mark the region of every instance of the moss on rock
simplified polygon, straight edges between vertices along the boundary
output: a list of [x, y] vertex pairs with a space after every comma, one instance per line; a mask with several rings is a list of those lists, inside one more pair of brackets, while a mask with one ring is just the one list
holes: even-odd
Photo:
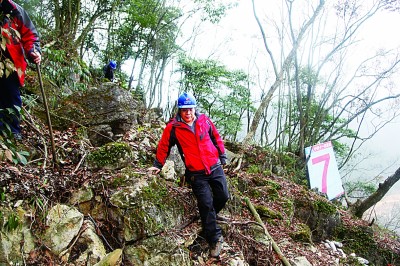
[[337, 210], [336, 206], [329, 202], [325, 200], [322, 200], [318, 199], [314, 201], [313, 200], [313, 205], [316, 212], [321, 213], [328, 215], [332, 215], [336, 213], [337, 211]]
[[308, 225], [300, 223], [301, 224], [297, 224], [295, 230], [293, 231], [289, 234], [292, 239], [299, 242], [308, 243], [312, 243], [312, 237], [311, 239], [312, 234], [310, 229], [308, 226]]
[[259, 205], [255, 206], [255, 207], [258, 213], [261, 217], [265, 217], [271, 219], [283, 219], [283, 218], [282, 214], [271, 209], [265, 206]]
[[128, 164], [132, 157], [132, 150], [128, 144], [120, 142], [113, 142], [105, 145], [99, 148], [88, 155], [87, 159], [89, 166], [96, 168], [107, 168], [116, 169], [124, 167]]
[[387, 249], [379, 246], [375, 240], [373, 230], [371, 227], [363, 226], [340, 226], [335, 229], [334, 234], [337, 240], [344, 243], [343, 250], [346, 254], [354, 253], [366, 259], [374, 265], [388, 265], [388, 263], [395, 265], [400, 262], [400, 254], [396, 254]]
[[294, 216], [304, 223], [308, 225], [313, 232], [312, 237], [313, 241], [317, 242], [325, 239], [329, 237], [332, 233], [335, 227], [341, 224], [340, 216], [335, 206], [325, 199], [321, 197], [314, 197], [314, 199], [307, 194], [309, 193], [305, 193], [304, 197], [296, 197], [294, 200], [294, 205], [296, 210]]

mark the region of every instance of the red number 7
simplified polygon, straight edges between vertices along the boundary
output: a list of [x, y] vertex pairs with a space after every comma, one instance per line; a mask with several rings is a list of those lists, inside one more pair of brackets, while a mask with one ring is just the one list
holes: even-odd
[[312, 159], [312, 163], [313, 165], [321, 162], [324, 162], [324, 166], [322, 176], [322, 192], [327, 194], [327, 176], [329, 164], [330, 159], [330, 155], [331, 154], [327, 153]]

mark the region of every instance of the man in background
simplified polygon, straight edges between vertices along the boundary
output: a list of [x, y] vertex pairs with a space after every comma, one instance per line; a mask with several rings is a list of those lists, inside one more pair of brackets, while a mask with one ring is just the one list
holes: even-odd
[[[0, 52], [0, 131], [4, 131], [8, 125], [15, 139], [20, 140], [22, 139], [20, 124], [20, 116], [19, 111], [22, 106], [20, 87], [24, 85], [25, 73], [27, 65], [26, 58], [32, 62], [40, 65], [41, 59], [41, 54], [39, 37], [34, 25], [26, 12], [23, 8], [11, 0], [0, 0], [0, 20], [2, 31], [2, 43], [6, 42], [5, 49], [1, 45]], [[9, 108], [14, 111], [10, 114], [6, 114]]]
[[108, 64], [104, 66], [104, 68], [103, 69], [105, 78], [106, 78], [113, 82], [114, 78], [114, 72], [117, 66], [116, 62], [114, 60], [110, 60]]

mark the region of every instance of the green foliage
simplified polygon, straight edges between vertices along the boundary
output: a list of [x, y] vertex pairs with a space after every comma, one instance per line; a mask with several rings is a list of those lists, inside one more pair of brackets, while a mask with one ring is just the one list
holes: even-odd
[[17, 111], [11, 108], [4, 109], [0, 109], [0, 113], [4, 116], [0, 120], [6, 128], [2, 131], [0, 131], [0, 161], [5, 159], [15, 164], [20, 163], [24, 165], [28, 163], [27, 158], [29, 155], [28, 151], [21, 150], [21, 146], [16, 143], [13, 135], [9, 126], [7, 122], [14, 117], [18, 116], [17, 112], [20, 108], [16, 107]]
[[[299, 67], [298, 77], [292, 77], [289, 84], [288, 95], [279, 99], [279, 104], [273, 106], [283, 114], [281, 120], [286, 122], [282, 126], [285, 133], [283, 138], [279, 139], [281, 145], [286, 151], [298, 154], [303, 154], [299, 149], [309, 146], [329, 140], [331, 140], [334, 147], [339, 166], [341, 161], [346, 158], [351, 149], [348, 146], [340, 141], [340, 139], [349, 138], [354, 138], [357, 134], [355, 131], [349, 128], [349, 120], [340, 117], [340, 114], [336, 114], [334, 110], [335, 104], [329, 102], [329, 90], [323, 82], [316, 71], [309, 66]], [[321, 89], [322, 93], [316, 93], [317, 89]], [[300, 138], [301, 135], [304, 139]]]
[[249, 187], [249, 194], [252, 198], [256, 198], [258, 199], [263, 196], [262, 193], [262, 191], [258, 188], [251, 187], [250, 189]]
[[[39, 33], [42, 40], [44, 39], [46, 40], [50, 39], [53, 40], [57, 38], [52, 36], [54, 32], [54, 17], [52, 12], [48, 12], [51, 10], [55, 10], [50, 6], [50, 1], [44, 0], [32, 0], [26, 1], [20, 1], [18, 2], [25, 10], [29, 15]], [[48, 42], [43, 42], [46, 43]]]
[[3, 202], [6, 200], [6, 191], [5, 187], [2, 187], [0, 191], [0, 201]]
[[82, 126], [78, 128], [76, 132], [77, 134], [77, 138], [80, 139], [87, 139], [88, 137], [88, 131], [87, 127]]
[[45, 74], [47, 78], [57, 85], [58, 87], [62, 87], [66, 86], [69, 89], [75, 91], [81, 91], [87, 89], [87, 83], [90, 78], [90, 73], [88, 68], [85, 63], [81, 59], [72, 57], [67, 51], [61, 49], [59, 50], [47, 48], [44, 48], [43, 51], [45, 53], [48, 60], [43, 65], [43, 74]]
[[372, 231], [368, 228], [364, 227], [346, 227], [342, 226], [335, 229], [335, 233], [339, 241], [346, 242], [346, 244], [343, 249], [347, 254], [354, 253], [359, 254], [360, 250], [376, 249], [376, 244], [374, 240]]
[[277, 219], [282, 220], [283, 218], [282, 214], [269, 208], [265, 206], [259, 205], [258, 204], [255, 208], [260, 216], [263, 217], [265, 217], [271, 219]]
[[301, 224], [297, 224], [296, 228], [288, 234], [294, 240], [299, 242], [308, 243], [312, 243], [311, 235], [312, 236], [311, 230], [308, 225], [300, 223]]
[[241, 178], [235, 177], [231, 177], [229, 180], [229, 182], [231, 186], [236, 188], [240, 193], [247, 191], [250, 189], [249, 183], [244, 180]]
[[199, 108], [203, 109], [215, 122], [222, 136], [226, 139], [235, 140], [242, 127], [242, 121], [245, 114], [253, 112], [254, 108], [251, 99], [250, 91], [248, 87], [249, 80], [247, 75], [241, 71], [229, 71], [226, 67], [215, 61], [211, 60], [198, 60], [181, 56], [179, 63], [180, 67], [179, 71], [184, 75], [180, 81], [184, 91], [192, 92], [198, 101]]
[[346, 192], [349, 197], [359, 198], [363, 198], [367, 197], [376, 191], [376, 189], [377, 189], [375, 184], [369, 181], [351, 181], [349, 182], [345, 182], [344, 185]]
[[254, 164], [250, 165], [247, 171], [250, 174], [254, 174], [261, 173], [260, 167], [257, 165]]
[[363, 266], [366, 264], [361, 263], [356, 256], [346, 256], [345, 258], [341, 258], [340, 261], [340, 265], [346, 265], [359, 266]]
[[22, 225], [20, 222], [19, 218], [13, 211], [8, 217], [6, 223], [4, 225], [4, 229], [7, 231], [12, 231], [16, 229]]
[[219, 1], [211, 0], [194, 0], [194, 2], [200, 5], [204, 11], [204, 13], [202, 17], [202, 20], [206, 20], [215, 23], [219, 22], [225, 15], [228, 10], [233, 7], [237, 5], [238, 4], [234, 2], [228, 3]]
[[[338, 165], [342, 165], [341, 164], [342, 160], [347, 157], [350, 150], [349, 146], [346, 144], [342, 143], [337, 140], [331, 140], [335, 154], [335, 158], [337, 158], [338, 164]], [[349, 131], [349, 134], [346, 136], [349, 137], [354, 136], [355, 133], [351, 130], [347, 130]]]
[[[286, 172], [287, 173], [292, 176], [298, 174], [304, 167], [304, 165], [302, 161], [299, 157], [292, 153], [288, 152], [279, 152], [281, 153], [277, 153], [278, 163], [282, 165]], [[301, 174], [304, 176], [304, 173]]]
[[[269, 180], [260, 175], [257, 175], [253, 177], [253, 182], [254, 182], [256, 186], [267, 186], [271, 182], [276, 184], [276, 183]], [[256, 171], [255, 173], [257, 173]]]
[[[10, 44], [13, 38], [20, 38], [20, 33], [14, 29], [12, 28], [2, 28], [0, 36], [0, 69], [0, 74], [1, 78], [4, 74], [7, 77], [12, 73], [17, 70], [14, 64], [9, 58], [5, 52], [6, 52], [6, 45]], [[3, 23], [4, 20], [9, 20], [11, 19], [9, 14], [6, 15], [2, 13], [0, 13], [0, 21]], [[21, 72], [21, 70], [18, 71]]]
[[394, 253], [389, 250], [379, 246], [374, 237], [374, 233], [371, 227], [361, 226], [353, 226], [347, 227], [343, 226], [339, 226], [335, 228], [334, 235], [337, 241], [345, 243], [343, 250], [346, 254], [354, 253], [370, 261], [374, 265], [385, 265], [400, 260], [400, 255]]
[[253, 178], [252, 186], [249, 187], [249, 193], [252, 197], [256, 198], [261, 201], [267, 202], [268, 201], [275, 201], [279, 199], [280, 198], [279, 191], [281, 188], [280, 184], [277, 183], [273, 181], [263, 177], [259, 175], [255, 175]]
[[175, 52], [178, 48], [175, 43], [176, 36], [179, 29], [176, 23], [178, 18], [182, 16], [181, 10], [172, 6], [161, 5], [159, 1], [151, 0], [136, 0], [127, 2], [123, 12], [126, 14], [117, 17], [116, 23], [119, 23], [113, 34], [113, 41], [117, 45], [114, 45], [110, 55], [110, 50], [105, 51], [104, 56], [105, 59], [113, 58], [122, 61], [131, 58], [139, 59], [140, 57], [144, 62], [149, 55], [154, 56], [155, 60], [161, 60], [168, 57], [171, 53]]
[[[323, 108], [316, 98], [309, 98], [304, 93], [301, 100], [302, 104], [302, 112], [307, 115], [307, 120], [305, 132], [308, 132], [305, 136], [305, 146], [307, 147], [326, 140], [325, 137], [331, 136], [330, 137], [338, 150], [338, 157], [343, 156], [343, 154], [347, 154], [348, 148], [345, 144], [341, 144], [335, 140], [336, 136], [352, 138], [357, 134], [355, 132], [347, 127], [348, 120], [333, 116], [330, 112], [330, 110]], [[299, 110], [295, 108], [290, 111], [291, 121], [294, 121], [293, 128], [288, 128], [288, 130], [293, 130], [298, 131], [300, 124], [297, 122], [301, 119]], [[291, 145], [297, 148], [298, 144], [292, 143]], [[292, 152], [297, 153], [296, 149], [291, 149]], [[294, 103], [288, 106], [296, 106]], [[334, 136], [331, 132], [335, 132]]]
[[165, 207], [164, 202], [168, 193], [168, 191], [166, 187], [160, 187], [160, 185], [155, 182], [153, 182], [148, 186], [143, 188], [143, 195], [142, 193], [143, 198], [155, 204], [162, 209]]
[[37, 222], [41, 224], [45, 224], [46, 223], [46, 219], [49, 209], [51, 208], [49, 200], [44, 196], [39, 194], [39, 195], [31, 197], [29, 200], [30, 209]]
[[266, 186], [270, 187], [272, 189], [277, 190], [281, 190], [282, 188], [282, 186], [278, 183], [268, 179], [266, 181]]
[[295, 209], [293, 200], [289, 198], [282, 198], [282, 203], [283, 209], [285, 213], [288, 218], [287, 221], [289, 225], [291, 222], [291, 218], [293, 217]]
[[28, 163], [27, 158], [29, 156], [29, 152], [25, 151], [21, 151], [14, 142], [13, 142], [8, 138], [3, 138], [3, 136], [0, 136], [0, 146], [3, 151], [4, 149], [4, 154], [3, 152], [2, 156], [4, 160], [4, 157], [11, 162], [15, 164], [21, 163], [21, 164], [25, 165]]
[[279, 199], [280, 197], [278, 190], [280, 189], [277, 188], [272, 186], [268, 186], [266, 187], [267, 193], [267, 197], [269, 201], [275, 201]]
[[335, 205], [327, 201], [316, 199], [313, 203], [314, 209], [319, 213], [321, 213], [329, 215], [335, 214], [337, 210]]
[[[2, 58], [0, 62], [0, 75], [5, 75], [7, 77], [12, 73], [15, 71], [15, 67], [13, 62], [8, 58]], [[2, 53], [1, 56], [2, 57], [3, 57]]]
[[132, 157], [132, 151], [128, 144], [115, 142], [116, 143], [110, 143], [103, 146], [89, 154], [87, 158], [88, 162], [93, 164], [98, 167], [102, 167], [119, 164], [123, 160]]

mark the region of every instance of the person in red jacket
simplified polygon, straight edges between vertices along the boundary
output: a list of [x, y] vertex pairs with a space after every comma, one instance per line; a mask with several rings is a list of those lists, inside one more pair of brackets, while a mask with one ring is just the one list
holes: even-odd
[[196, 198], [201, 220], [203, 233], [210, 246], [210, 255], [213, 257], [218, 257], [220, 253], [223, 241], [222, 230], [217, 224], [217, 215], [224, 207], [229, 198], [227, 183], [222, 166], [225, 164], [227, 159], [223, 142], [214, 124], [207, 116], [196, 111], [196, 99], [190, 93], [184, 93], [178, 97], [178, 112], [174, 119], [168, 123], [163, 133], [158, 145], [154, 165], [148, 169], [156, 174], [160, 172], [171, 150], [172, 146], [177, 145], [178, 149], [185, 164], [186, 170], [185, 176], [190, 180], [192, 190]]
[[[0, 132], [5, 129], [6, 122], [14, 135], [15, 139], [22, 139], [21, 132], [19, 110], [22, 105], [20, 87], [24, 85], [25, 73], [27, 65], [25, 57], [32, 62], [39, 64], [41, 61], [41, 53], [38, 33], [25, 10], [20, 6], [11, 0], [0, 0], [0, 20], [2, 32], [1, 40], [6, 40], [5, 47], [0, 46]], [[10, 116], [11, 115], [3, 113], [9, 108], [14, 109], [14, 114]], [[10, 61], [14, 64], [14, 69], [7, 67], [1, 67], [1, 65], [5, 66]]]

